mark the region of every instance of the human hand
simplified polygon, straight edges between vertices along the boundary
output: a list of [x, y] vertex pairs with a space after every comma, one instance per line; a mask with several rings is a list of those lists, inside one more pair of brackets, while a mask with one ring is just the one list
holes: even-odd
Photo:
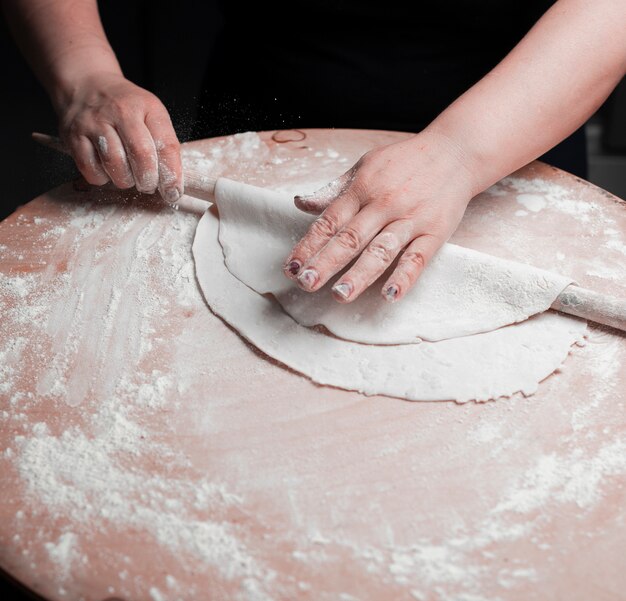
[[331, 289], [338, 302], [351, 302], [380, 277], [399, 255], [397, 265], [382, 287], [382, 294], [386, 301], [394, 302], [403, 297], [416, 281], [426, 264], [457, 227], [473, 194], [471, 173], [466, 169], [462, 150], [448, 138], [426, 130], [409, 139], [374, 149], [363, 156], [347, 173], [311, 195], [295, 197], [295, 205], [303, 211], [322, 214], [310, 227], [307, 233], [293, 249], [284, 266], [284, 273], [306, 291], [316, 291], [353, 260], [358, 259], [337, 281]]
[[172, 203], [177, 201], [183, 193], [183, 179], [180, 146], [167, 111], [157, 97], [129, 81], [119, 73], [97, 72], [80, 79], [72, 88], [72, 92], [56, 104], [60, 117], [60, 137], [70, 149], [79, 170], [90, 184], [101, 185], [111, 180], [117, 187], [126, 189], [135, 186], [139, 192], [153, 194], [157, 188], [165, 200]]

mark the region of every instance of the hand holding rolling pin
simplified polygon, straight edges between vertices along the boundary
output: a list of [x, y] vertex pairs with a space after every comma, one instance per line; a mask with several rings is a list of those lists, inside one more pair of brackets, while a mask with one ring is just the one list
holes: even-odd
[[135, 186], [139, 192], [154, 193], [157, 188], [167, 202], [176, 202], [183, 192], [183, 181], [179, 142], [166, 109], [156, 96], [126, 79], [103, 30], [95, 0], [81, 0], [73, 2], [49, 2], [45, 0], [18, 0], [2, 4], [18, 44], [46, 89], [59, 118], [59, 133], [62, 141], [72, 155], [81, 174], [90, 184], [101, 185], [109, 181], [119, 188], [125, 189]]
[[90, 184], [99, 185], [112, 181], [115, 186], [124, 189], [134, 187], [140, 192], [151, 194], [158, 189], [164, 199], [172, 203], [177, 201], [183, 193], [182, 169], [179, 144], [167, 111], [157, 97], [126, 79], [118, 72], [97, 72], [87, 74], [73, 81], [63, 93], [59, 93], [55, 103], [59, 117], [60, 137], [70, 151], [81, 173]]

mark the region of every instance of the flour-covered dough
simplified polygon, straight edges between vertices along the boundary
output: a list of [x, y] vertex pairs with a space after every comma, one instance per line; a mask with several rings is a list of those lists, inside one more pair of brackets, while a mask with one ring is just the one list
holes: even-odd
[[380, 394], [414, 400], [454, 400], [462, 402], [474, 399], [483, 400], [513, 395], [517, 390], [529, 394], [535, 392], [539, 382], [555, 370], [566, 357], [572, 344], [583, 337], [586, 327], [584, 322], [553, 313], [545, 313], [531, 318], [524, 322], [490, 332], [437, 342], [391, 346], [367, 345], [331, 337], [299, 324], [272, 299], [263, 296], [234, 276], [225, 265], [223, 252], [218, 240], [219, 218], [208, 210], [199, 222], [193, 246], [197, 277], [204, 296], [211, 309], [263, 352], [316, 382], [372, 395]]
[[571, 280], [538, 268], [498, 258], [452, 244], [445, 244], [424, 271], [417, 283], [400, 303], [390, 304], [383, 301], [379, 291], [383, 280], [372, 286], [353, 303], [342, 305], [333, 299], [329, 289], [335, 279], [315, 293], [304, 292], [282, 274], [282, 266], [294, 244], [303, 236], [314, 217], [295, 208], [292, 195], [263, 189], [222, 178], [217, 182], [216, 196], [220, 217], [219, 236], [228, 270], [241, 281], [262, 295], [271, 292], [287, 313], [304, 326], [323, 325], [335, 335], [348, 340], [376, 344], [414, 343], [423, 340], [436, 341], [490, 331], [509, 324], [520, 322], [535, 314], [545, 311]]

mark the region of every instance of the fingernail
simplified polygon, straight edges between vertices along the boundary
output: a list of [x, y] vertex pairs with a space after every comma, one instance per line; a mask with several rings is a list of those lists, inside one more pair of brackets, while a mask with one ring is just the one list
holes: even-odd
[[319, 279], [319, 276], [316, 270], [312, 269], [305, 269], [297, 278], [298, 281], [304, 288], [311, 289]]
[[386, 301], [390, 302], [394, 302], [397, 300], [397, 296], [399, 293], [399, 288], [395, 285], [391, 284], [393, 285], [388, 286], [384, 292], [384, 296]]
[[289, 273], [294, 276], [297, 275], [302, 266], [300, 262], [296, 260], [293, 260], [287, 264], [285, 268], [285, 270]]
[[172, 204], [177, 202], [180, 198], [181, 194], [179, 190], [176, 188], [170, 188], [166, 190], [165, 189], [164, 197], [165, 201]]
[[319, 206], [319, 202], [312, 195], [308, 196], [294, 196], [295, 205], [302, 210], [306, 212], [316, 212]]
[[347, 282], [336, 283], [332, 288], [332, 292], [338, 295], [343, 299], [347, 300], [351, 294], [353, 290], [352, 284]]

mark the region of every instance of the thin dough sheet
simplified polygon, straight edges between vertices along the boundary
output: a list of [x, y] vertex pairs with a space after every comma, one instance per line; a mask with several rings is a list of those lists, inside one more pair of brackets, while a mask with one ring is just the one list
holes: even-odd
[[332, 337], [302, 326], [284, 312], [275, 300], [263, 296], [234, 276], [227, 268], [218, 238], [219, 218], [208, 210], [199, 222], [193, 246], [196, 274], [206, 302], [213, 311], [264, 353], [316, 382], [370, 395], [378, 394], [420, 401], [453, 400], [459, 402], [494, 399], [521, 391], [528, 395], [536, 391], [538, 383], [554, 371], [566, 358], [572, 345], [583, 338], [586, 328], [585, 322], [548, 311], [520, 323], [486, 333], [449, 340], [392, 346], [365, 345]]

